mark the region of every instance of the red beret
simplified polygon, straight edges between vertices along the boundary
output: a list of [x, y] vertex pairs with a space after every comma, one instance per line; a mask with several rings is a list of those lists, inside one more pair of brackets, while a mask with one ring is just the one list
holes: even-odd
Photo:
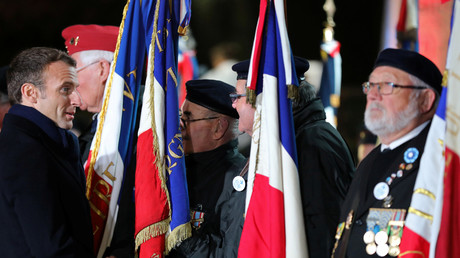
[[65, 40], [65, 44], [69, 55], [77, 52], [89, 50], [103, 50], [108, 51], [115, 52], [116, 45], [118, 36], [119, 28], [115, 26], [86, 25], [85, 25], [74, 25], [64, 29], [62, 32], [62, 36]]

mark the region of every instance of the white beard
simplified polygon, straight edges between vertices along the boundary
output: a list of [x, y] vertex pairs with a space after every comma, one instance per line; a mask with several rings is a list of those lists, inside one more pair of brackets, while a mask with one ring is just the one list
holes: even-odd
[[[414, 98], [410, 98], [409, 104], [406, 109], [400, 112], [393, 116], [390, 116], [385, 108], [381, 104], [377, 103], [372, 103], [366, 108], [365, 113], [365, 124], [368, 129], [374, 134], [380, 137], [386, 137], [399, 131], [406, 127], [410, 122], [420, 114], [417, 103]], [[381, 112], [381, 116], [377, 118], [375, 112]], [[370, 111], [373, 109], [378, 109], [378, 111]]]

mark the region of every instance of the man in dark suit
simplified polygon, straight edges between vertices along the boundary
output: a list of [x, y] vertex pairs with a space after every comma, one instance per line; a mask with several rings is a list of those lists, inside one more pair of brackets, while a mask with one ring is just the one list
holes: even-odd
[[332, 257], [375, 257], [398, 256], [404, 222], [410, 202], [431, 120], [436, 110], [437, 102], [442, 89], [441, 84], [442, 76], [436, 65], [423, 56], [415, 52], [399, 49], [385, 49], [379, 54], [368, 82], [363, 83], [363, 91], [366, 95], [367, 99], [365, 118], [366, 127], [380, 139], [381, 143], [364, 158], [357, 169], [356, 174], [341, 210], [340, 222], [336, 234], [336, 242]]
[[39, 47], [23, 51], [11, 62], [8, 74], [8, 93], [16, 102], [5, 117], [4, 124], [0, 137], [0, 251], [2, 257], [93, 257], [93, 240], [88, 201], [85, 196], [85, 180], [81, 164], [77, 138], [67, 130], [72, 128], [75, 111], [82, 101], [76, 89], [78, 85], [75, 61], [65, 53], [56, 49]]

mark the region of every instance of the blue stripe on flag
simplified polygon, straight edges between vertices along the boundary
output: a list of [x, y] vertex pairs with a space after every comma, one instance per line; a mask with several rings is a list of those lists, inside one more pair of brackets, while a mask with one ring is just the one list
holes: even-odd
[[[280, 32], [275, 14], [274, 2], [271, 0], [269, 14], [266, 28], [267, 30], [267, 37], [263, 45], [264, 49], [263, 49], [260, 63], [263, 64], [263, 73], [274, 76], [278, 78], [278, 97], [280, 138], [282, 144], [297, 165], [297, 155], [295, 141], [295, 136], [293, 119], [291, 107], [292, 107], [292, 102], [288, 97], [288, 93], [287, 80], [285, 76], [286, 72], [285, 70], [286, 66], [283, 60], [282, 44], [281, 43]], [[291, 62], [292, 76], [291, 81], [298, 87], [298, 82], [296, 76], [295, 66], [293, 60], [292, 53], [290, 57]], [[262, 88], [263, 80], [258, 80], [257, 89]]]

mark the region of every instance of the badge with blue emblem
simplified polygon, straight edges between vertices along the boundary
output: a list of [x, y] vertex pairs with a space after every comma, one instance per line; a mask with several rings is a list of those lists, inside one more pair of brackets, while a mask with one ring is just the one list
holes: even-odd
[[404, 159], [406, 163], [412, 163], [417, 160], [418, 156], [419, 156], [419, 152], [416, 148], [412, 147], [408, 149], [407, 149], [404, 154]]

